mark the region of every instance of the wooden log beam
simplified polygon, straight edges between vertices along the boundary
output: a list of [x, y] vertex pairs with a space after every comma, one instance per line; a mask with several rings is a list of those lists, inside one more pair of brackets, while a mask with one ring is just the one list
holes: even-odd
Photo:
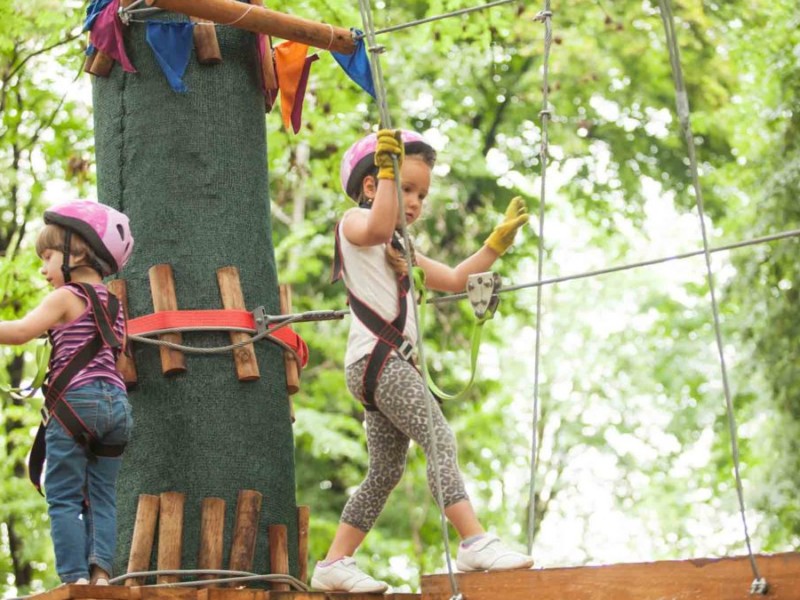
[[[229, 570], [252, 571], [253, 566], [262, 501], [262, 494], [254, 490], [239, 490], [235, 520], [229, 560]], [[238, 587], [238, 583], [230, 583], [234, 587]]]
[[[457, 574], [460, 593], [469, 600], [578, 600], [657, 600], [670, 599], [691, 600], [737, 600], [763, 598], [767, 600], [800, 600], [800, 553], [786, 553], [773, 555], [758, 555], [756, 561], [761, 575], [770, 586], [766, 596], [748, 594], [754, 578], [748, 557], [684, 560], [598, 566]], [[422, 578], [421, 587], [423, 600], [450, 600], [452, 593], [447, 575], [430, 575]]]
[[197, 18], [209, 20], [221, 25], [228, 25], [254, 32], [275, 36], [284, 39], [302, 43], [322, 49], [351, 55], [355, 49], [355, 43], [348, 29], [314, 21], [264, 8], [253, 4], [245, 4], [232, 0], [145, 0], [148, 5]]

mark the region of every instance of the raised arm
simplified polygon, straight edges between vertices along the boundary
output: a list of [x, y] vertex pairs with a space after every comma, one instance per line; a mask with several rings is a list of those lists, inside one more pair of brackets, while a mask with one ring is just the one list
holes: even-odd
[[487, 239], [483, 247], [455, 267], [451, 267], [417, 253], [417, 259], [420, 267], [426, 272], [426, 287], [437, 291], [452, 292], [465, 291], [468, 275], [487, 271], [496, 260], [500, 256], [513, 244], [516, 233], [529, 219], [526, 207], [522, 198], [516, 197], [511, 200], [506, 210], [503, 221], [497, 225]]

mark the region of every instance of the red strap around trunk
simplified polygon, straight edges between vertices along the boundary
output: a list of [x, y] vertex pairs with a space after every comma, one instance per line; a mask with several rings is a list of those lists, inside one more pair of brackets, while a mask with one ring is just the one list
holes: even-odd
[[[213, 310], [186, 310], [164, 311], [132, 319], [127, 322], [127, 335], [145, 335], [162, 329], [181, 328], [195, 328], [218, 329], [226, 327], [234, 327], [256, 331], [257, 327], [252, 313], [243, 309], [217, 309]], [[308, 347], [302, 338], [288, 327], [280, 327], [270, 334], [284, 342], [295, 350], [300, 358], [304, 368], [308, 361]]]

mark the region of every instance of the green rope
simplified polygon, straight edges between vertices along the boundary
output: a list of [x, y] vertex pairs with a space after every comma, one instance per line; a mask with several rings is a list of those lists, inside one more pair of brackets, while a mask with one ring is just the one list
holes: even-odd
[[[470, 366], [470, 376], [463, 389], [455, 393], [449, 393], [442, 390], [434, 381], [427, 367], [426, 361], [420, 361], [420, 366], [429, 388], [433, 394], [442, 400], [457, 400], [463, 397], [471, 388], [474, 381], [477, 369], [477, 363], [484, 324], [494, 316], [494, 309], [487, 312], [473, 323], [471, 335]], [[420, 294], [418, 335], [422, 336], [425, 328], [426, 302], [425, 273], [420, 267], [414, 267], [413, 274], [416, 288]]]
[[19, 387], [12, 387], [4, 384], [0, 384], [0, 391], [7, 393], [13, 398], [20, 400], [29, 398], [35, 395], [43, 384], [47, 373], [51, 351], [51, 345], [46, 341], [37, 346], [35, 353], [35, 361], [37, 368], [36, 374], [30, 386], [25, 388]]

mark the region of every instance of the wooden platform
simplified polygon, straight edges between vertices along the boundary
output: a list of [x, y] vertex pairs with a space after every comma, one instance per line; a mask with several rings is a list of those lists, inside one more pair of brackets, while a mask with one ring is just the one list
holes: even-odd
[[67, 584], [43, 593], [28, 597], [27, 600], [422, 600], [419, 594], [352, 594], [340, 593], [272, 591], [257, 589], [232, 589], [228, 588], [198, 589], [187, 587], [173, 588], [157, 587], [146, 587], [98, 586]]
[[[743, 557], [610, 565], [604, 566], [457, 574], [457, 583], [465, 600], [733, 600], [800, 600], [800, 552], [756, 556], [756, 563], [761, 576], [770, 584], [767, 596], [749, 595], [750, 587], [754, 578], [748, 557]], [[423, 600], [450, 600], [452, 593], [448, 575], [423, 576], [421, 586]]]

